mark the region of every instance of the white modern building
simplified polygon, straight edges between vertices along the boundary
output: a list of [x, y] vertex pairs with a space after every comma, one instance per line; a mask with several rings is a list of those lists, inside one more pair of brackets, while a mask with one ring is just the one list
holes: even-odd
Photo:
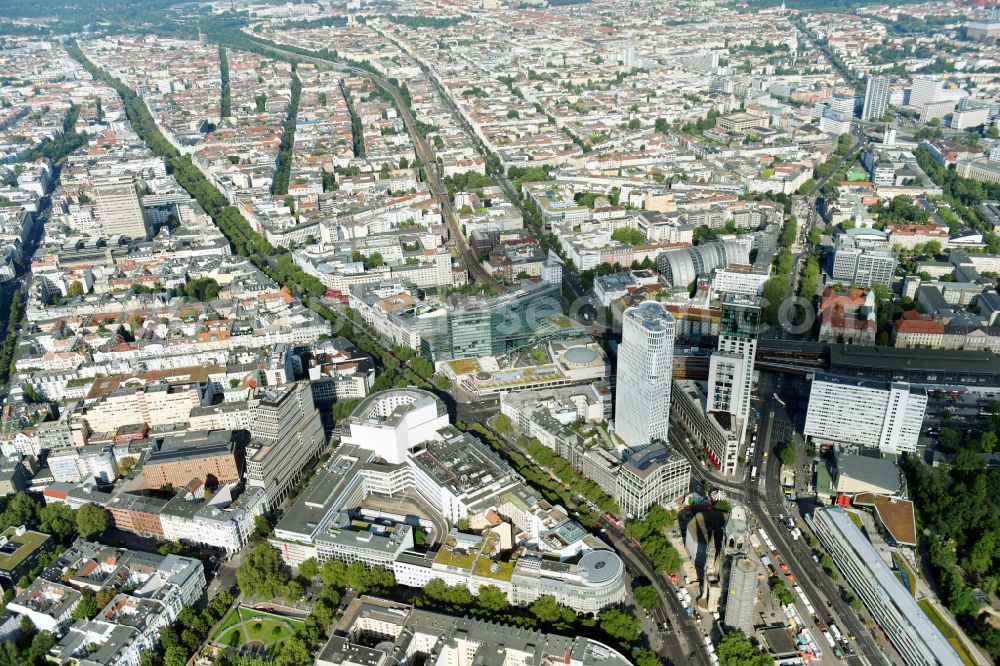
[[398, 389], [374, 394], [359, 404], [350, 417], [343, 422], [343, 444], [352, 444], [373, 452], [380, 458], [391, 464], [398, 464], [404, 462], [409, 451], [420, 444], [433, 439], [438, 431], [448, 425], [448, 414], [443, 402], [431, 393], [417, 389]]
[[878, 120], [885, 114], [888, 109], [890, 94], [890, 77], [886, 76], [874, 75], [868, 78], [862, 114], [862, 120], [867, 121]]
[[712, 289], [715, 294], [734, 294], [750, 296], [760, 295], [769, 276], [767, 272], [759, 272], [735, 270], [731, 268], [719, 268], [713, 273]]
[[957, 130], [963, 130], [975, 127], [989, 123], [990, 111], [989, 106], [983, 106], [968, 108], [961, 108], [955, 111], [950, 122], [950, 128]]
[[655, 444], [635, 453], [618, 469], [615, 498], [623, 512], [629, 517], [640, 518], [654, 505], [670, 503], [687, 493], [690, 487], [691, 469], [690, 463], [682, 456], [660, 444]]
[[657, 439], [666, 440], [669, 418], [675, 326], [675, 319], [660, 302], [647, 301], [625, 311], [622, 318], [622, 341], [618, 353], [617, 390], [615, 413], [615, 434], [628, 448], [639, 449]]
[[828, 444], [839, 450], [875, 449], [892, 454], [915, 451], [927, 404], [927, 392], [903, 382], [885, 382], [817, 374], [811, 388], [804, 434], [820, 444]]
[[[856, 233], [846, 233], [838, 236], [832, 269], [832, 278], [837, 281], [853, 284], [866, 289], [875, 284], [890, 285], [895, 273], [898, 261], [894, 251], [881, 246], [882, 240], [872, 241]], [[883, 233], [877, 235], [874, 231], [862, 230], [868, 236], [880, 235], [885, 238], [884, 243], [888, 245], [888, 237]]]
[[[391, 465], [377, 461], [373, 452], [351, 445], [340, 446], [278, 523], [270, 542], [280, 551], [283, 561], [295, 567], [311, 556], [321, 562], [331, 559], [391, 568], [399, 585], [420, 588], [437, 578], [450, 585], [464, 584], [474, 594], [484, 585], [498, 586], [511, 603], [529, 604], [545, 593], [580, 612], [595, 612], [624, 601], [626, 590], [625, 566], [617, 554], [571, 519], [562, 507], [553, 507], [536, 496], [502, 460], [475, 438], [450, 426], [442, 429], [436, 438], [408, 453], [405, 464]], [[427, 552], [414, 551], [414, 516], [404, 508], [414, 504], [420, 506], [418, 522], [439, 547]], [[463, 520], [486, 532], [483, 536], [460, 532], [449, 526]], [[519, 549], [519, 555], [513, 562], [496, 556], [499, 550]]]
[[963, 662], [953, 648], [920, 607], [910, 592], [896, 576], [844, 509], [837, 507], [817, 508], [811, 519], [816, 535], [832, 556], [837, 566], [908, 666], [935, 664], [942, 666], [960, 666]]
[[511, 580], [513, 604], [528, 605], [545, 595], [551, 595], [560, 603], [583, 613], [596, 613], [603, 609], [623, 602], [627, 581], [624, 563], [618, 554], [608, 548], [585, 552], [575, 564], [558, 563], [533, 555], [518, 558]]
[[78, 482], [91, 477], [101, 483], [112, 483], [117, 477], [115, 456], [112, 446], [92, 445], [82, 447], [67, 449], [52, 452], [47, 459], [49, 467], [55, 481]]
[[563, 268], [563, 260], [557, 256], [553, 250], [549, 250], [546, 260], [542, 263], [542, 272], [541, 277], [544, 282], [558, 286], [562, 284]]
[[921, 111], [928, 105], [937, 101], [943, 89], [943, 81], [925, 77], [918, 77], [913, 80], [909, 100], [909, 106]]

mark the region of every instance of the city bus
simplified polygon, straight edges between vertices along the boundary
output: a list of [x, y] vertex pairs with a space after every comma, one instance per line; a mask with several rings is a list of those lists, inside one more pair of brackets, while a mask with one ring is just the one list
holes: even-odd
[[758, 471], [758, 467], [757, 466], [753, 466], [751, 470], [751, 472], [750, 476], [751, 480], [756, 480]]

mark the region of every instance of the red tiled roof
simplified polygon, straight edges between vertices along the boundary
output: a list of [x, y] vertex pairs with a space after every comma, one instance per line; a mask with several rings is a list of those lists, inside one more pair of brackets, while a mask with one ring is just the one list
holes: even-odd
[[895, 326], [898, 334], [916, 333], [937, 334], [944, 334], [944, 324], [939, 321], [904, 318], [895, 321]]

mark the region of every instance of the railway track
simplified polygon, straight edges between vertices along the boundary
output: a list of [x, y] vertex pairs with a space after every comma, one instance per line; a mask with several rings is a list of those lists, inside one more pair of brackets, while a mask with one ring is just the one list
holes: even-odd
[[471, 277], [478, 283], [486, 284], [498, 290], [502, 290], [502, 285], [482, 264], [468, 243], [463, 232], [449, 194], [443, 182], [433, 149], [418, 130], [411, 111], [396, 86], [381, 76], [370, 71], [317, 56], [307, 56], [282, 49], [262, 42], [258, 42], [259, 47], [276, 54], [281, 58], [314, 64], [319, 67], [326, 67], [367, 78], [391, 96], [401, 116], [414, 144], [417, 155], [424, 167], [429, 187], [433, 195], [439, 199], [443, 215], [459, 258]]

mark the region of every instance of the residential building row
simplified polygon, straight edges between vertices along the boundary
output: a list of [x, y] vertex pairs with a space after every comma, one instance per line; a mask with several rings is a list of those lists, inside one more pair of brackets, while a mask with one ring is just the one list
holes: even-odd
[[[159, 630], [175, 623], [181, 610], [196, 603], [203, 594], [206, 586], [204, 568], [200, 560], [171, 554], [165, 556], [78, 540], [29, 586], [19, 591], [8, 605], [9, 610], [29, 620], [38, 630], [51, 632], [57, 640], [47, 655], [58, 662], [75, 661], [104, 666], [138, 663], [141, 652], [154, 649], [159, 643]], [[72, 619], [73, 612], [80, 603], [84, 590], [96, 593], [104, 591], [111, 593], [110, 599], [94, 619]]]

